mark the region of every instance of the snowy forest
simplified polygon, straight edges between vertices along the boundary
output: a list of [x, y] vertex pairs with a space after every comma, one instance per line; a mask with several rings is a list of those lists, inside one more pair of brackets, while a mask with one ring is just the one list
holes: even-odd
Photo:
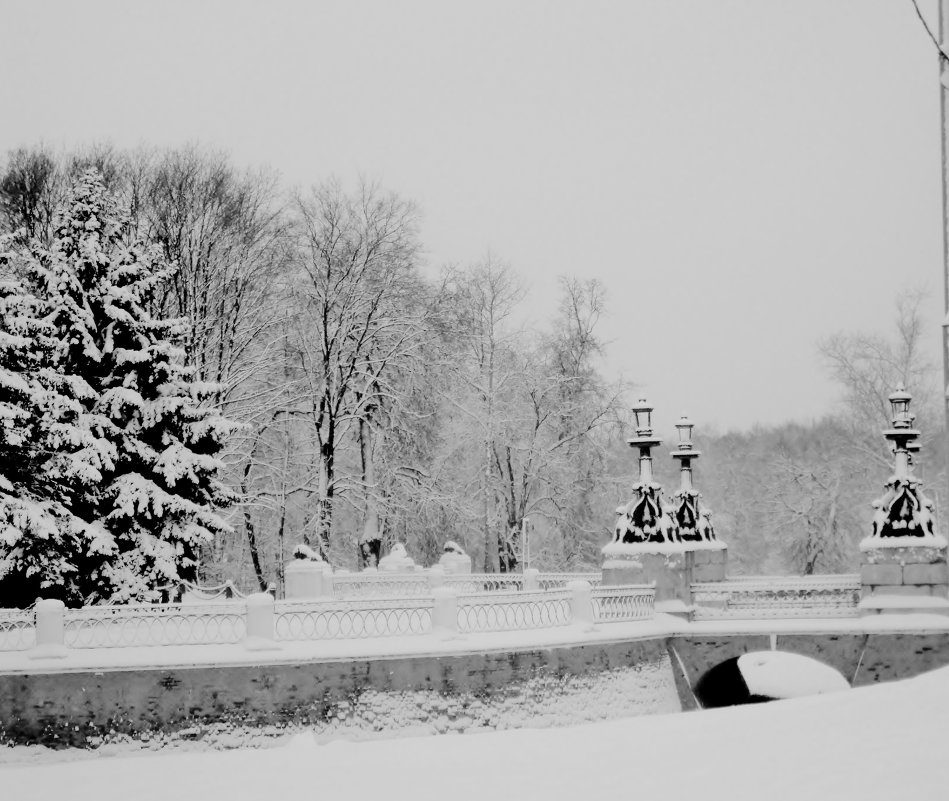
[[[153, 598], [179, 578], [213, 585], [229, 579], [246, 590], [283, 586], [283, 566], [302, 542], [340, 568], [372, 566], [397, 541], [422, 565], [434, 562], [447, 539], [459, 542], [485, 572], [521, 570], [521, 526], [530, 519], [532, 566], [550, 570], [594, 568], [637, 469], [626, 440], [636, 386], [611, 380], [604, 368], [600, 323], [609, 288], [578, 273], [560, 278], [560, 306], [542, 329], [522, 325], [529, 295], [513, 266], [491, 256], [469, 266], [425, 263], [420, 211], [412, 200], [367, 180], [351, 188], [333, 180], [302, 190], [266, 169], [245, 169], [223, 154], [197, 147], [121, 151], [105, 146], [61, 154], [39, 146], [8, 153], [0, 171], [0, 605], [28, 604], [39, 594], [73, 603]], [[800, 342], [840, 385], [842, 404], [821, 421], [722, 434], [701, 426], [701, 389], [681, 403], [698, 418], [696, 484], [731, 555], [731, 573], [814, 573], [850, 570], [891, 461], [880, 431], [889, 425], [887, 395], [902, 381], [910, 391], [924, 445], [915, 462], [942, 519], [945, 509], [943, 435], [936, 369], [923, 358], [924, 327], [917, 293], [894, 298], [892, 323], [885, 332], [844, 332], [820, 342]], [[667, 494], [677, 487], [670, 430], [657, 432], [665, 441], [654, 463]]]

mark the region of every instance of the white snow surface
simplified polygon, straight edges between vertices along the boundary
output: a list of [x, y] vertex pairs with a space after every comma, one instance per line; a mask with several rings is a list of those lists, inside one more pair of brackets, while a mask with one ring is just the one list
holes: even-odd
[[871, 551], [880, 549], [903, 548], [911, 547], [916, 548], [932, 548], [943, 549], [949, 547], [949, 541], [941, 535], [937, 534], [931, 535], [917, 536], [902, 536], [880, 537], [868, 536], [862, 539], [859, 545], [861, 552]]
[[784, 699], [841, 691], [851, 689], [848, 681], [836, 669], [808, 657], [794, 653], [778, 651], [761, 651], [744, 654], [738, 658], [737, 663], [750, 693], [771, 698]]
[[634, 558], [639, 555], [646, 554], [681, 554], [694, 551], [705, 550], [724, 550], [726, 546], [724, 542], [718, 541], [703, 541], [650, 543], [632, 543], [612, 542], [602, 547], [601, 552], [605, 557], [619, 557]]
[[945, 760], [944, 723], [949, 717], [949, 668], [908, 680], [840, 693], [699, 712], [641, 717], [560, 729], [526, 730], [318, 744], [311, 734], [299, 734], [272, 748], [192, 752], [178, 750], [131, 756], [90, 756], [82, 752], [48, 752], [43, 749], [10, 749], [30, 752], [34, 762], [0, 766], [0, 783], [5, 797], [57, 801], [165, 801], [169, 798], [251, 800], [266, 798], [323, 798], [482, 801], [487, 797], [567, 801], [622, 797], [794, 801], [805, 799], [918, 800], [947, 798], [949, 760]]

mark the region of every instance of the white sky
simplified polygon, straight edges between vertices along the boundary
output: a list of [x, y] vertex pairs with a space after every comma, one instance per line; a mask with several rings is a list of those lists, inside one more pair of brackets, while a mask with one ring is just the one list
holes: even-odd
[[[608, 366], [639, 383], [654, 405], [662, 434], [681, 413], [721, 428], [816, 417], [832, 409], [836, 390], [821, 371], [814, 342], [835, 330], [884, 330], [893, 316], [893, 298], [901, 284], [928, 288], [929, 351], [938, 367], [942, 286], [938, 82], [936, 58], [908, 0], [630, 0], [558, 2], [384, 2], [39, 2], [4, 0], [0, 8], [0, 151], [41, 141], [62, 148], [107, 139], [122, 147], [195, 141], [229, 151], [239, 163], [273, 165], [293, 184], [307, 185], [333, 175], [351, 183], [362, 173], [420, 203], [430, 266], [472, 262], [490, 251], [522, 273], [531, 290], [530, 316], [541, 323], [556, 307], [556, 275], [598, 276], [611, 291]], [[935, 1], [920, 2], [935, 25]]]

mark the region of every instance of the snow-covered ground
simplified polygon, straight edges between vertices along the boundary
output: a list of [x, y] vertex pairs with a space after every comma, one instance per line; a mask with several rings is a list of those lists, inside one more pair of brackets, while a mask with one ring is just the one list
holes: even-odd
[[772, 703], [689, 713], [652, 716], [566, 728], [318, 744], [308, 735], [297, 735], [280, 746], [257, 750], [158, 753], [132, 756], [92, 757], [82, 753], [44, 753], [42, 749], [15, 749], [37, 759], [30, 763], [0, 766], [2, 797], [12, 799], [90, 801], [166, 801], [170, 798], [242, 800], [310, 798], [482, 801], [486, 798], [558, 799], [665, 798], [789, 801], [834, 799], [934, 801], [949, 798], [949, 761], [946, 757], [946, 722], [949, 718], [949, 667], [902, 682]]

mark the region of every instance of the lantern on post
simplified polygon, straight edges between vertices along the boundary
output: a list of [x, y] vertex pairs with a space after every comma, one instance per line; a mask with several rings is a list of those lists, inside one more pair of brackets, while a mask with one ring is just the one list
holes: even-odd
[[653, 479], [651, 450], [661, 444], [661, 440], [653, 435], [651, 414], [654, 408], [642, 397], [632, 409], [634, 415], [636, 436], [628, 440], [629, 445], [639, 450], [639, 477], [632, 487], [633, 497], [631, 501], [617, 510], [618, 517], [614, 542], [627, 544], [644, 543], [662, 543], [672, 541], [674, 528], [671, 520], [663, 508], [661, 497], [662, 489]]
[[678, 539], [685, 542], [714, 541], [715, 537], [710, 518], [712, 512], [700, 510], [700, 495], [694, 488], [693, 483], [692, 462], [702, 454], [694, 448], [692, 437], [694, 423], [684, 415], [676, 424], [678, 436], [678, 448], [669, 454], [679, 462], [680, 476], [680, 488], [673, 496], [674, 518]]
[[884, 485], [885, 494], [873, 503], [875, 510], [869, 541], [897, 537], [905, 538], [935, 537], [933, 509], [933, 503], [923, 495], [920, 481], [911, 474], [912, 455], [919, 452], [919, 431], [914, 428], [915, 416], [909, 409], [912, 397], [901, 383], [889, 397], [892, 427], [883, 432], [891, 447], [894, 457], [894, 473]]

